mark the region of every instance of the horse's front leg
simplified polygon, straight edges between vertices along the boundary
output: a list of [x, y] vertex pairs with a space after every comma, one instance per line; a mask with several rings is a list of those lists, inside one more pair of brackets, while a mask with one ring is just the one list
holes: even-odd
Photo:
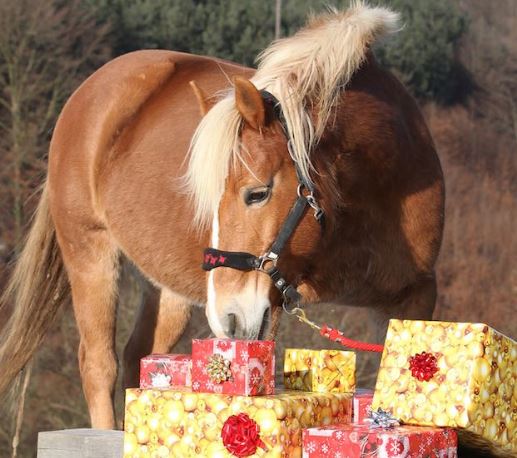
[[191, 315], [192, 304], [183, 297], [165, 289], [160, 290], [152, 289], [147, 292], [137, 317], [134, 329], [124, 351], [124, 371], [123, 384], [125, 388], [138, 387], [139, 383], [139, 362], [142, 357], [152, 353], [168, 353], [181, 337], [187, 325]]
[[418, 281], [404, 289], [402, 293], [397, 296], [395, 300], [389, 301], [382, 305], [373, 307], [369, 309], [370, 322], [374, 327], [376, 340], [379, 344], [384, 342], [385, 337], [389, 320], [393, 318], [416, 320], [431, 320], [434, 312], [437, 294], [436, 281], [434, 273], [419, 279]]

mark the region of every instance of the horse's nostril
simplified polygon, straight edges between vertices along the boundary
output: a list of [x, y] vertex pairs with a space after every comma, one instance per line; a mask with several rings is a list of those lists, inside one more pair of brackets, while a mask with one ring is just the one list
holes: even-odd
[[229, 314], [228, 315], [228, 336], [232, 338], [235, 337], [237, 325], [237, 318], [235, 314], [231, 313]]

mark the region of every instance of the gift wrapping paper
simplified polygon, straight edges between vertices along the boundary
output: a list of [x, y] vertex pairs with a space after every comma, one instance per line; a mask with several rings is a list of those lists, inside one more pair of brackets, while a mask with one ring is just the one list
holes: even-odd
[[284, 371], [284, 384], [287, 389], [320, 392], [353, 392], [355, 389], [355, 370], [356, 356], [355, 352], [332, 350], [288, 349], [285, 350]]
[[140, 364], [140, 388], [170, 388], [186, 386], [187, 387], [191, 386], [191, 359], [190, 355], [180, 354], [152, 354], [141, 359]]
[[368, 420], [373, 398], [373, 390], [369, 389], [363, 389], [361, 388], [356, 390], [353, 399], [353, 410], [352, 419], [353, 423], [363, 423]]
[[361, 425], [347, 425], [304, 429], [303, 434], [303, 458], [425, 458], [457, 458], [457, 436], [455, 430], [426, 427], [408, 426], [399, 426], [391, 428], [370, 428], [367, 424]]
[[253, 457], [279, 458], [284, 457], [297, 458], [301, 457], [302, 428], [335, 424], [349, 423], [351, 419], [352, 395], [347, 393], [320, 393], [286, 392], [274, 395], [254, 397], [199, 393], [184, 389], [180, 391], [128, 389], [126, 395], [124, 449], [124, 458], [170, 457], [189, 458], [227, 458], [234, 456], [226, 450], [221, 438], [222, 427], [230, 416], [245, 413], [258, 424], [260, 437], [264, 444], [264, 448], [258, 448]]
[[[244, 395], [260, 395], [273, 394], [275, 385], [274, 375], [275, 367], [275, 357], [274, 352], [275, 346], [273, 341], [253, 341], [213, 338], [215, 339], [193, 339], [192, 344], [192, 391], [210, 393]], [[231, 373], [227, 379], [223, 381], [217, 380], [212, 376], [209, 369], [211, 361], [214, 355], [220, 357], [228, 366]]]
[[373, 410], [381, 407], [406, 424], [446, 426], [464, 428], [477, 434], [499, 446], [517, 451], [517, 343], [484, 324], [401, 320], [390, 320], [372, 405]]

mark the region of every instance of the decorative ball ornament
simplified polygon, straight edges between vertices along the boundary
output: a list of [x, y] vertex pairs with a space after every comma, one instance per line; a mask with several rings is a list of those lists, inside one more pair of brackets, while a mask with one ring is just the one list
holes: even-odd
[[241, 414], [229, 416], [223, 425], [221, 432], [221, 436], [223, 444], [227, 450], [235, 456], [240, 457], [247, 457], [256, 453], [258, 447], [265, 449], [266, 447], [260, 436], [260, 428], [258, 424], [245, 413], [239, 413]]
[[221, 354], [213, 354], [208, 359], [207, 369], [208, 375], [211, 381], [217, 384], [219, 384], [232, 379], [232, 373], [230, 367], [232, 361], [225, 359]]
[[428, 381], [432, 379], [435, 374], [438, 370], [437, 362], [437, 358], [433, 354], [426, 352], [420, 352], [409, 358], [409, 364], [412, 376], [420, 381]]

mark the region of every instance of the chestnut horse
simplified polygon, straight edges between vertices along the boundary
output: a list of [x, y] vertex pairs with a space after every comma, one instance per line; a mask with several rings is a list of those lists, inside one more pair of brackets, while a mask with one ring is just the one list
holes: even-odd
[[218, 336], [260, 337], [275, 331], [281, 311], [282, 297], [267, 274], [255, 269], [240, 270], [224, 267], [205, 272], [201, 269], [204, 248], [260, 254], [268, 253], [296, 199], [300, 181], [300, 195], [307, 196], [308, 190], [325, 215], [321, 223], [305, 208], [275, 263], [286, 281], [295, 286], [305, 302], [331, 301], [370, 308], [381, 339], [388, 317], [432, 318], [436, 293], [434, 267], [442, 237], [444, 194], [442, 171], [428, 129], [413, 99], [395, 77], [377, 64], [369, 50], [375, 39], [396, 29], [397, 15], [388, 10], [357, 5], [346, 12], [334, 12], [315, 18], [295, 36], [277, 41], [264, 51], [257, 71], [216, 59], [166, 51], [140, 51], [115, 59], [93, 74], [70, 98], [59, 117], [50, 146], [48, 176], [28, 239], [3, 300], [15, 303], [14, 312], [3, 333], [0, 349], [0, 392], [4, 391], [38, 347], [58, 308], [71, 295], [80, 336], [79, 361], [82, 380], [93, 428], [114, 428], [113, 396], [118, 364], [114, 346], [118, 263], [122, 255], [132, 261], [154, 286], [139, 315], [124, 355], [126, 386], [137, 384], [138, 360], [144, 354], [169, 351], [181, 335], [189, 319], [192, 305], [205, 305], [210, 328]]

